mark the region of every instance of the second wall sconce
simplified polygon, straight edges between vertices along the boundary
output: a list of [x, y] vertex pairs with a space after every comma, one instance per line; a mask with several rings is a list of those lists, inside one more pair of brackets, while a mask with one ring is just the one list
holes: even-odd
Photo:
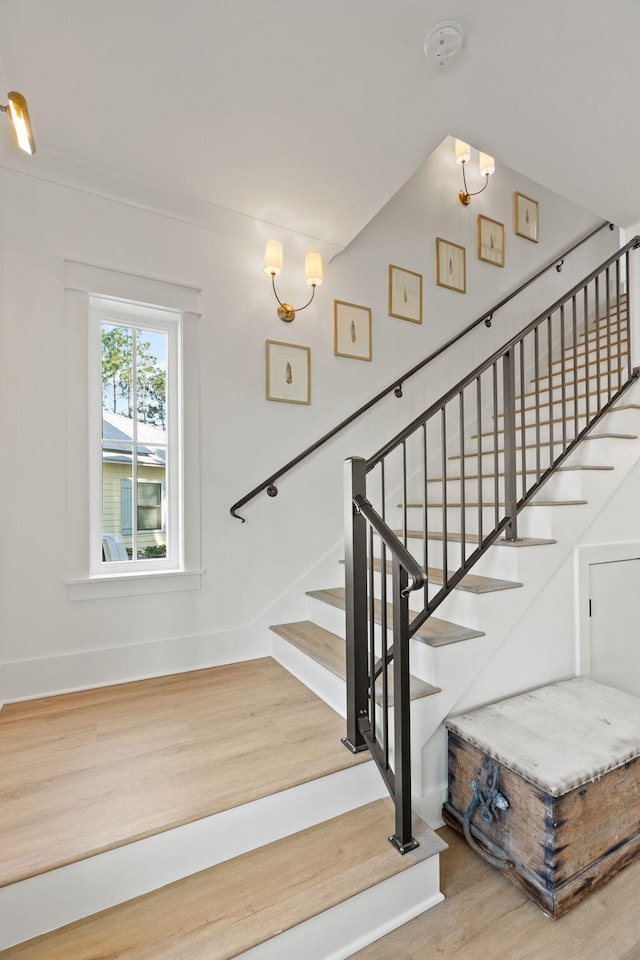
[[12, 123], [19, 147], [25, 152], [31, 155], [35, 153], [36, 149], [26, 100], [23, 95], [15, 91], [8, 92], [8, 99], [9, 103], [5, 105], [0, 104], [0, 111], [8, 115]]
[[484, 191], [488, 185], [489, 178], [495, 171], [495, 163], [494, 158], [484, 152], [479, 152], [479, 167], [480, 175], [485, 178], [485, 184], [477, 191], [470, 193], [467, 186], [465, 168], [471, 157], [471, 149], [468, 143], [455, 139], [455, 156], [456, 162], [462, 166], [463, 184], [463, 189], [459, 191], [458, 197], [463, 205], [469, 205], [472, 196], [476, 196]]
[[282, 243], [276, 240], [269, 240], [265, 246], [264, 272], [271, 276], [274, 294], [279, 305], [278, 312], [280, 319], [286, 322], [291, 322], [295, 317], [296, 313], [306, 308], [314, 298], [316, 287], [322, 284], [323, 276], [323, 268], [321, 254], [317, 251], [308, 251], [305, 256], [305, 281], [307, 285], [312, 287], [312, 293], [310, 298], [303, 306], [295, 308], [290, 304], [280, 300], [276, 291], [275, 278], [281, 274], [283, 262], [283, 248]]

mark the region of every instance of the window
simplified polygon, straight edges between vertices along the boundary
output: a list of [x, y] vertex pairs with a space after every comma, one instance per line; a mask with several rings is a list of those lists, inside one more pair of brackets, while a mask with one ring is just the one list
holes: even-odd
[[91, 296], [90, 301], [91, 330], [92, 490], [92, 575], [126, 574], [182, 569], [181, 425], [179, 369], [181, 336], [181, 313], [108, 298]]

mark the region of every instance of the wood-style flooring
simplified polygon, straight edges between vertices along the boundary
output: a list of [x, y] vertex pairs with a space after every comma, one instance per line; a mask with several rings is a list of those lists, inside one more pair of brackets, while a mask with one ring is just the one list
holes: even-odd
[[340, 742], [344, 732], [344, 720], [272, 659], [269, 658], [5, 706], [0, 715], [0, 886], [231, 808], [367, 760], [367, 754], [351, 755]]
[[558, 920], [550, 920], [515, 886], [497, 870], [489, 866], [468, 848], [464, 840], [447, 827], [437, 832], [450, 846], [441, 856], [441, 888], [446, 901], [354, 955], [352, 960], [486, 960], [634, 960], [640, 960], [640, 861], [628, 867], [611, 881]]

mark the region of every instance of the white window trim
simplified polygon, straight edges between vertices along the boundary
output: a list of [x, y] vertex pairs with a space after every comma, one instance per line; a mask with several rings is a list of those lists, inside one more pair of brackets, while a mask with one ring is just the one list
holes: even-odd
[[[67, 578], [65, 582], [68, 601], [81, 601], [199, 589], [201, 585], [200, 544], [199, 392], [198, 367], [199, 305], [201, 290], [193, 286], [130, 273], [116, 269], [66, 259], [66, 288], [70, 333], [79, 348], [84, 340], [85, 358], [89, 349], [89, 297], [93, 296], [136, 303], [144, 306], [154, 304], [160, 309], [183, 313], [183, 352], [192, 362], [188, 378], [183, 378], [183, 468], [181, 480], [183, 492], [183, 553], [180, 570], [152, 570], [146, 563], [144, 572], [133, 572], [126, 563], [122, 574], [105, 571], [98, 575], [92, 573], [90, 561], [90, 504], [87, 475], [70, 478], [69, 501], [77, 515], [69, 542]], [[68, 421], [70, 441], [75, 447], [79, 436], [88, 436], [91, 418], [87, 403], [87, 393], [75, 392]], [[81, 362], [79, 350], [71, 349], [70, 362]], [[87, 366], [86, 392], [89, 387]], [[92, 459], [88, 455], [87, 472]]]

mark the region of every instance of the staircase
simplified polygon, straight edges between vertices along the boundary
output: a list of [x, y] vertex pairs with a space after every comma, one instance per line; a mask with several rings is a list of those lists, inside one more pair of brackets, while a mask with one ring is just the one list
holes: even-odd
[[[442, 765], [441, 724], [493, 658], [640, 453], [636, 376], [629, 363], [629, 245], [462, 381], [369, 460], [348, 460], [344, 566], [336, 556], [335, 579], [306, 593], [308, 618], [273, 626], [273, 659], [5, 707], [0, 717], [0, 761], [9, 773], [1, 790], [3, 870], [0, 874], [0, 956], [9, 960], [132, 960], [201, 957], [210, 960], [324, 960], [345, 958], [440, 900], [438, 858], [445, 845], [423, 821], [438, 822], [443, 784], [431, 781], [433, 747]], [[316, 693], [347, 717], [346, 738], [342, 722]]]
[[634, 240], [425, 412], [370, 459], [346, 462], [346, 587], [337, 568], [335, 583], [308, 592], [310, 619], [271, 626], [278, 637], [273, 654], [304, 680], [322, 693], [319, 667], [339, 679], [347, 722], [346, 746], [371, 752], [395, 802], [396, 831], [393, 840], [400, 853], [416, 848], [409, 821], [416, 808], [430, 822], [438, 822], [444, 784], [430, 782], [427, 758], [443, 721], [497, 651], [640, 454], [638, 409], [637, 374], [630, 365], [629, 297], [625, 286]]

